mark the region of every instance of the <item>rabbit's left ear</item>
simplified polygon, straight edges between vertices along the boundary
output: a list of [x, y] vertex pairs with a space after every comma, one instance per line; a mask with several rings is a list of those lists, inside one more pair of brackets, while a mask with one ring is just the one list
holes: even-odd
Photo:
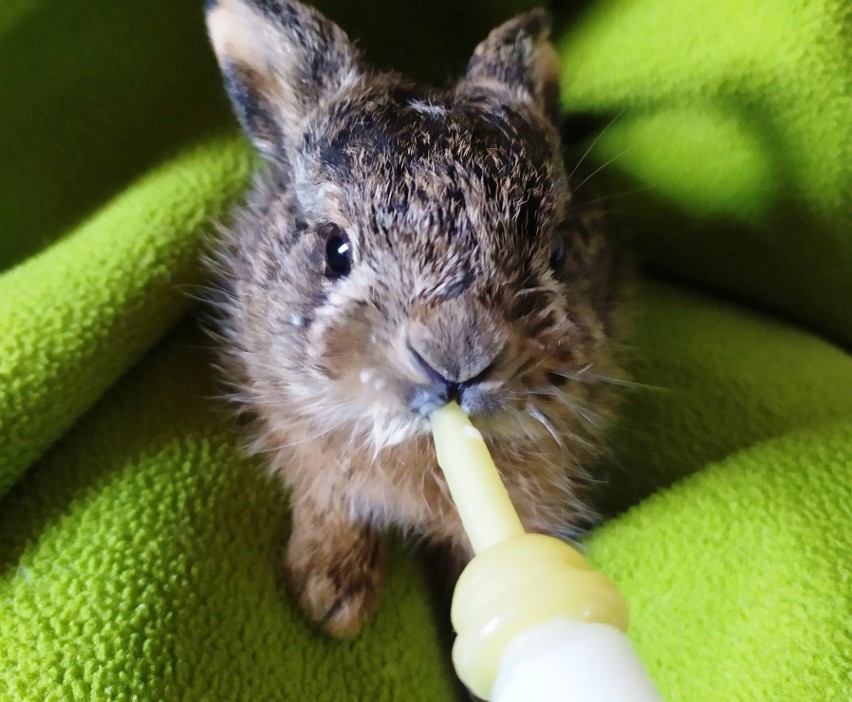
[[325, 98], [344, 89], [360, 77], [360, 61], [356, 50], [342, 30], [315, 10], [295, 0], [207, 0], [205, 11], [208, 32], [223, 74], [227, 91], [244, 131], [263, 155], [271, 158], [286, 157], [288, 142], [300, 135], [304, 119]]
[[549, 40], [551, 25], [551, 16], [545, 9], [537, 9], [519, 16], [494, 29], [485, 40], [477, 46], [468, 64], [466, 73], [459, 85], [460, 90], [470, 87], [481, 87], [505, 93], [515, 100], [536, 107], [554, 123], [558, 120], [559, 109], [558, 96], [559, 66], [558, 56]]

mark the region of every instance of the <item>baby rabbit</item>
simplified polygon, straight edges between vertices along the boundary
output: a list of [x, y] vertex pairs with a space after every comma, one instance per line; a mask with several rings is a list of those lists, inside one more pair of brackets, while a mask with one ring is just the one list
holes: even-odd
[[594, 218], [573, 205], [557, 130], [557, 66], [546, 11], [532, 11], [498, 27], [477, 47], [460, 81], [446, 88], [419, 87], [400, 75], [370, 70], [341, 29], [310, 8], [291, 0], [208, 0], [205, 19], [227, 90], [243, 129], [265, 160], [246, 201], [218, 245], [219, 292], [214, 302], [220, 314], [224, 365], [236, 401], [254, 417], [253, 447], [289, 486], [293, 524], [286, 557], [291, 582], [309, 618], [336, 637], [356, 634], [376, 606], [381, 587], [384, 531], [391, 526], [450, 547], [461, 563], [470, 558], [470, 546], [436, 463], [430, 432], [429, 413], [456, 399], [484, 434], [526, 529], [570, 537], [593, 518], [588, 502], [589, 474], [612, 403], [610, 379], [619, 375], [613, 337], [619, 310], [616, 258]]

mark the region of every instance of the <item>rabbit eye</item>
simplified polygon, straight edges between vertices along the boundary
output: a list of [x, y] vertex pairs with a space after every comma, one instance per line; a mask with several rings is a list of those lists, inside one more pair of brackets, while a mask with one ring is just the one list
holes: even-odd
[[326, 236], [326, 262], [327, 266], [326, 275], [332, 278], [339, 278], [348, 275], [351, 270], [352, 256], [352, 244], [347, 234], [337, 224], [327, 224], [324, 229]]
[[566, 246], [563, 234], [558, 233], [551, 239], [550, 250], [550, 257], [549, 261], [551, 267], [554, 271], [558, 271], [562, 266], [565, 260], [566, 254]]

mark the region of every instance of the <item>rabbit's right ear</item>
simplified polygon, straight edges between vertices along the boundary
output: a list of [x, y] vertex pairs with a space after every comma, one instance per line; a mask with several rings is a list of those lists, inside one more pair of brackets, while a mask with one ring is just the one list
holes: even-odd
[[227, 91], [243, 129], [263, 155], [273, 159], [285, 155], [288, 141], [297, 134], [306, 116], [325, 98], [356, 82], [360, 75], [360, 61], [356, 50], [343, 31], [316, 11], [297, 2], [286, 0], [208, 0], [205, 10], [208, 32], [223, 75]]
[[559, 59], [549, 39], [551, 28], [551, 15], [546, 9], [538, 8], [516, 17], [493, 30], [487, 38], [479, 44], [469, 62], [466, 75], [460, 83], [461, 90], [484, 86], [501, 92], [520, 102], [536, 106], [556, 125], [559, 121], [558, 85], [559, 81]]

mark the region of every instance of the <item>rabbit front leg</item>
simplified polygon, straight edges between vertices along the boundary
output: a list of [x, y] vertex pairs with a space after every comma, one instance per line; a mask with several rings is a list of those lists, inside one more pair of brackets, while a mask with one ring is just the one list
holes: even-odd
[[357, 635], [379, 602], [383, 577], [384, 553], [384, 536], [370, 524], [353, 519], [346, 501], [341, 499], [320, 504], [313, 496], [292, 494], [293, 526], [287, 549], [287, 566], [291, 584], [307, 617], [335, 638], [347, 638]]

